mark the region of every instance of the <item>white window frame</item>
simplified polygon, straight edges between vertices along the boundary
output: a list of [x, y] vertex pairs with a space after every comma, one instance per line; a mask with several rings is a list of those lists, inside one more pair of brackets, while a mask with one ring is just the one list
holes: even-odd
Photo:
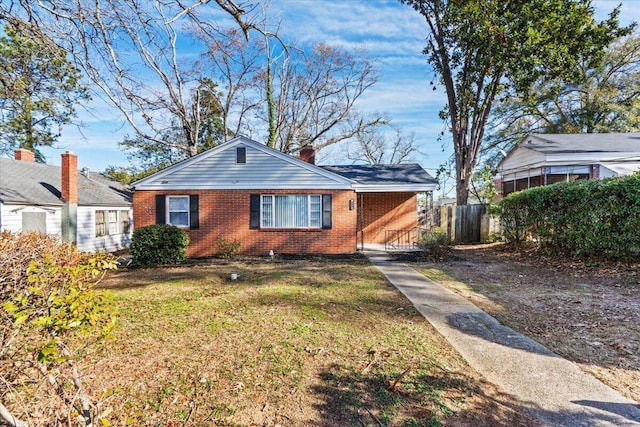
[[[190, 195], [172, 195], [166, 197], [166, 224], [173, 225], [180, 228], [190, 228]], [[182, 213], [186, 212], [187, 216], [187, 224], [173, 224], [171, 221], [171, 212]], [[187, 207], [186, 211], [184, 210], [171, 210], [171, 199], [186, 199], [187, 203]]]
[[[125, 209], [96, 209], [94, 215], [95, 237], [114, 236], [112, 235], [128, 234], [130, 231], [130, 224], [131, 218], [130, 211]], [[100, 214], [103, 218], [102, 228], [103, 226], [103, 233], [99, 232], [97, 219]], [[112, 213], [115, 213], [115, 220], [111, 217]], [[126, 212], [127, 218], [126, 224], [124, 221]], [[111, 226], [115, 224], [115, 228]]]
[[[260, 228], [271, 229], [322, 229], [322, 194], [261, 194], [260, 201]], [[304, 195], [307, 199], [306, 204], [306, 210], [307, 224], [300, 226], [280, 226], [275, 224], [278, 214], [276, 211], [276, 207], [275, 198], [281, 196], [279, 197], [295, 196], [299, 197]], [[318, 211], [316, 211], [317, 223], [313, 225], [312, 198], [317, 198]], [[264, 210], [265, 204], [270, 205], [271, 216], [268, 219], [264, 214]]]
[[[95, 236], [100, 237], [109, 235], [108, 224], [108, 210], [96, 210], [94, 219], [95, 231]], [[97, 220], [100, 213], [102, 217], [102, 230], [99, 230]]]
[[111, 209], [106, 211], [107, 215], [107, 235], [116, 235], [122, 233], [121, 229], [121, 225], [119, 220], [120, 216], [119, 211]]
[[[119, 210], [119, 214], [118, 218], [120, 229], [121, 234], [127, 234], [130, 232], [131, 226], [131, 214], [129, 210]], [[125, 213], [126, 215], [126, 222], [125, 219]]]

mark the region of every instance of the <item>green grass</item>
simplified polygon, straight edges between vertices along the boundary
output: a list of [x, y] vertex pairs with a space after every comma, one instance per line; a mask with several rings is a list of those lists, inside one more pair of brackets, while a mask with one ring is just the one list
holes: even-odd
[[[336, 261], [297, 261], [274, 263], [227, 263], [163, 269], [132, 270], [119, 273], [105, 283], [115, 292], [120, 317], [114, 340], [108, 342], [92, 362], [100, 367], [94, 383], [106, 390], [118, 387], [122, 391], [105, 398], [101, 405], [113, 408], [108, 419], [114, 425], [181, 425], [188, 421], [191, 425], [258, 425], [280, 423], [284, 425], [383, 425], [388, 426], [435, 425], [452, 414], [451, 401], [462, 401], [475, 384], [464, 372], [469, 369], [465, 363], [399, 293], [367, 261], [355, 259], [349, 263]], [[239, 274], [239, 280], [232, 282], [227, 279], [232, 271]]]

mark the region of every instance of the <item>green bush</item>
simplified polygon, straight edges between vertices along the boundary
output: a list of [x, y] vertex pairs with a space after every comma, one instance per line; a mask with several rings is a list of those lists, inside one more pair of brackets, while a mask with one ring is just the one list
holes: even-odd
[[451, 250], [451, 242], [447, 232], [439, 228], [435, 228], [425, 232], [418, 241], [418, 247], [424, 250], [429, 257], [436, 259], [444, 258]]
[[585, 257], [602, 257], [614, 259], [636, 259], [640, 253], [640, 176], [635, 176], [602, 180], [583, 180], [540, 187], [508, 195], [499, 203], [498, 208], [505, 236], [509, 241], [519, 242], [531, 237], [540, 247], [552, 252]]
[[237, 241], [231, 241], [220, 237], [216, 239], [217, 253], [219, 257], [226, 259], [231, 258], [238, 254], [240, 250], [241, 246], [241, 242]]
[[186, 259], [186, 250], [189, 244], [189, 236], [185, 231], [173, 226], [165, 224], [157, 224], [139, 228], [134, 231], [130, 247], [130, 251], [133, 257], [134, 266], [153, 266], [163, 264], [170, 264], [182, 262]]

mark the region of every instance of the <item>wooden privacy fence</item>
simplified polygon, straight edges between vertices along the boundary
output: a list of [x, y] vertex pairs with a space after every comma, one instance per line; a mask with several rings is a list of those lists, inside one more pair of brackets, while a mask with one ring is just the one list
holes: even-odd
[[432, 228], [440, 228], [447, 233], [452, 241], [458, 243], [468, 243], [485, 242], [489, 240], [490, 224], [490, 217], [487, 212], [487, 205], [481, 204], [459, 206], [453, 205], [445, 205], [434, 207], [432, 217], [433, 219]]

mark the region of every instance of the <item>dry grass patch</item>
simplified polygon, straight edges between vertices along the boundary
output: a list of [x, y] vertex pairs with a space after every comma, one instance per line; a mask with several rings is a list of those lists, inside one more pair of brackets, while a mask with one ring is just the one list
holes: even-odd
[[[481, 425], [512, 424], [523, 418], [493, 393], [497, 392], [473, 373], [462, 359], [391, 285], [363, 257], [345, 261], [333, 260], [266, 262], [217, 262], [186, 267], [121, 271], [111, 276], [104, 285], [114, 291], [121, 316], [115, 338], [89, 361], [97, 375], [92, 381], [96, 394], [104, 396], [99, 403], [113, 425], [327, 426], [354, 425], [393, 426]], [[229, 280], [230, 273], [238, 273], [238, 281]]]
[[467, 298], [505, 324], [540, 342], [555, 352], [577, 363], [585, 370], [628, 397], [640, 402], [640, 291], [639, 266], [601, 262], [586, 263], [579, 260], [546, 256], [533, 252], [503, 245], [457, 246], [447, 260], [437, 263], [414, 260], [412, 266], [427, 276]]

